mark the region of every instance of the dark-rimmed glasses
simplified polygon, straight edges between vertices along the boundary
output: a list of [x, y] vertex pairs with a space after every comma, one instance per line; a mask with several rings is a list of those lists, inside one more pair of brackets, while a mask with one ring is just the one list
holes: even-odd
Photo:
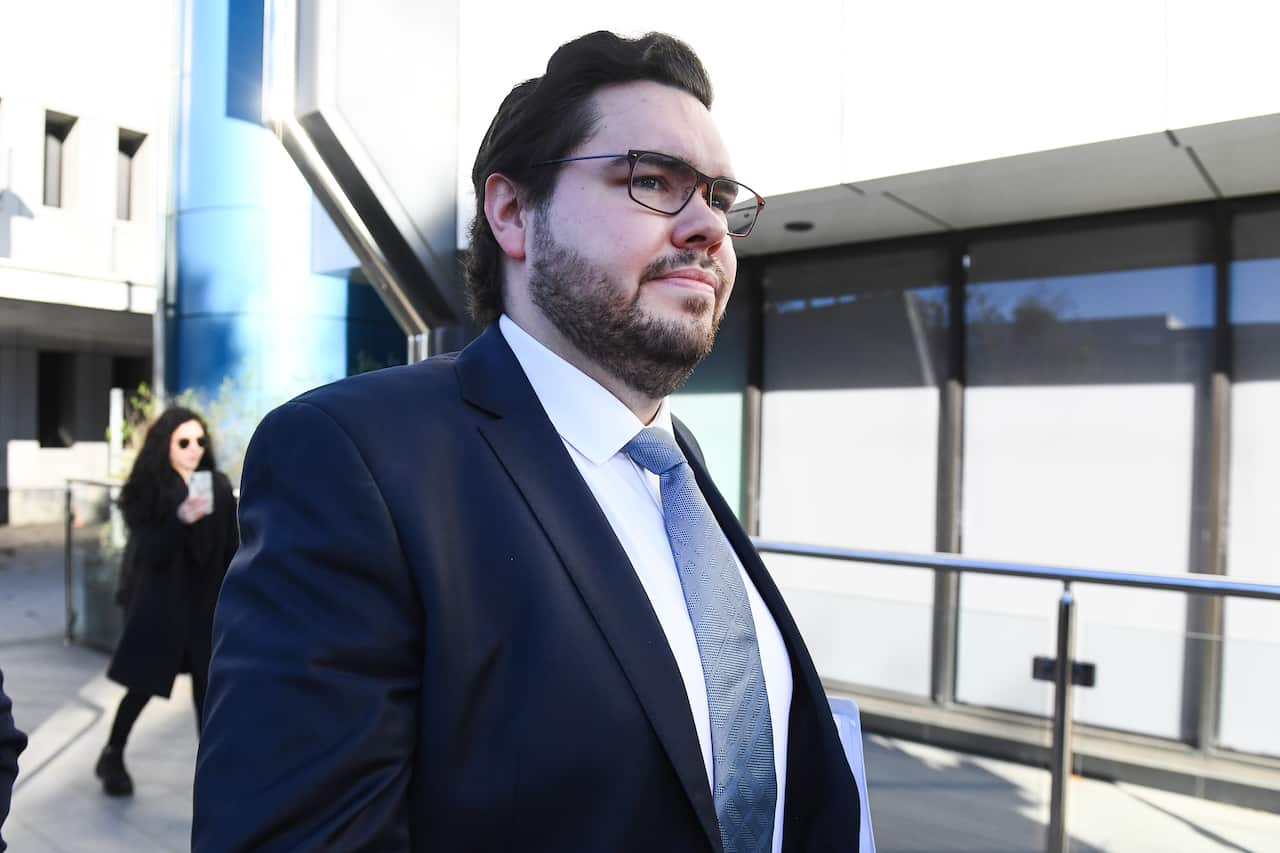
[[[184, 437], [177, 439], [178, 448], [185, 450], [190, 446], [191, 439]], [[204, 435], [195, 439], [198, 445], [202, 448], [207, 447], [208, 441]]]
[[634, 149], [624, 153], [589, 155], [559, 158], [535, 163], [534, 166], [555, 165], [575, 161], [605, 159], [628, 159], [630, 166], [628, 185], [630, 198], [645, 208], [673, 216], [682, 212], [699, 187], [705, 186], [707, 191], [702, 196], [710, 208], [725, 220], [729, 236], [747, 237], [766, 201], [761, 196], [740, 182], [723, 176], [717, 177], [705, 174], [680, 158], [658, 152]]

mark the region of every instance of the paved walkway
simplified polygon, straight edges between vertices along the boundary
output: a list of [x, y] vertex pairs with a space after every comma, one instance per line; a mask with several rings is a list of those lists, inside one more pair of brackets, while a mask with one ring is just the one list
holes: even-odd
[[[151, 853], [190, 850], [191, 791], [196, 749], [194, 718], [188, 678], [180, 678], [170, 701], [156, 700], [146, 706], [132, 734], [126, 759], [135, 783], [135, 797], [117, 799], [104, 796], [92, 769], [109, 730], [113, 711], [124, 691], [99, 674], [86, 683], [75, 696], [33, 733], [27, 752], [23, 754], [10, 817], [2, 833], [15, 853]], [[105, 667], [105, 656], [97, 655], [101, 667]]]
[[[150, 702], [137, 723], [126, 758], [137, 789], [133, 799], [103, 797], [92, 770], [123, 689], [102, 678], [107, 656], [85, 649], [61, 645], [61, 566], [15, 569], [11, 553], [8, 568], [0, 568], [0, 627], [20, 620], [27, 632], [0, 632], [0, 657], [19, 723], [32, 733], [30, 747], [23, 757], [11, 815], [2, 832], [13, 853], [147, 853], [188, 850], [196, 740], [188, 679], [180, 677], [171, 700]], [[951, 851], [994, 853], [1043, 850], [1049, 781], [1045, 771], [872, 735], [865, 742], [875, 839], [880, 853]], [[1125, 784], [1074, 779], [1071, 788], [1069, 823], [1075, 851], [1140, 851], [1154, 853], [1229, 851], [1280, 853], [1280, 816]], [[0, 566], [6, 545], [0, 534]]]

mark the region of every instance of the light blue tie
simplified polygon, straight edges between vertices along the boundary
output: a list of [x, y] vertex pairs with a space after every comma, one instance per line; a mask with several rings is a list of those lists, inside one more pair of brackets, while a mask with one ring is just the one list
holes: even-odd
[[771, 850], [777, 793], [771, 719], [753, 617], [735, 557], [695, 481], [694, 474], [670, 434], [653, 427], [643, 429], [623, 449], [639, 465], [659, 476], [665, 525], [698, 646], [707, 692], [711, 726], [714, 801], [725, 853], [756, 853]]

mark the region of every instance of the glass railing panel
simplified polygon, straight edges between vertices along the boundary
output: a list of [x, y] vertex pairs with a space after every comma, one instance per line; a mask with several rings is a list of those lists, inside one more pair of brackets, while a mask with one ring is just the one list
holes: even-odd
[[[1163, 719], [1177, 732], [1166, 762], [1150, 769], [1155, 776], [1179, 767], [1189, 791], [1191, 776], [1201, 776], [1198, 784], [1211, 785], [1220, 777], [1242, 787], [1225, 802], [1217, 801], [1222, 792], [1207, 798], [1131, 783], [1073, 775], [1068, 786], [1067, 830], [1085, 849], [1125, 851], [1271, 850], [1280, 836], [1280, 814], [1245, 806], [1271, 799], [1280, 787], [1280, 770], [1262, 757], [1264, 745], [1275, 749], [1275, 701], [1267, 698], [1280, 656], [1280, 644], [1273, 642], [1223, 641], [1220, 636], [1194, 631], [1163, 631], [1090, 614], [1090, 600], [1098, 590], [1083, 587], [1078, 602], [1081, 631], [1076, 660], [1099, 660], [1097, 687], [1073, 690], [1076, 766], [1088, 773], [1107, 772], [1103, 760], [1131, 760], [1133, 746], [1152, 743], [1147, 737], [1133, 737], [1126, 722], [1132, 719]], [[1242, 733], [1230, 746], [1252, 754], [1247, 775], [1236, 769], [1229, 772], [1216, 763], [1227, 755], [1222, 749], [1198, 754], [1189, 742], [1199, 734], [1199, 714], [1212, 713], [1213, 703], [1204, 691], [1203, 674], [1221, 654], [1224, 666], [1224, 689], [1230, 690], [1248, 683], [1256, 699], [1244, 704], [1223, 703], [1221, 731]], [[1194, 616], [1209, 601], [1176, 593], [1134, 590], [1150, 599], [1172, 598]], [[1274, 621], [1280, 619], [1280, 601], [1228, 601], [1228, 616], [1234, 604], [1254, 606]], [[1163, 651], [1176, 645], [1184, 648], [1185, 674], [1171, 665]], [[1126, 648], [1127, 654], [1108, 665], [1102, 656], [1115, 646]], [[1169, 686], [1190, 678], [1191, 688], [1169, 699]], [[1125, 665], [1145, 658], [1153, 662], [1149, 668]], [[1119, 682], [1126, 686], [1123, 701], [1112, 688]], [[1261, 739], [1245, 737], [1244, 732], [1260, 733]]]
[[1076, 660], [1096, 664], [1097, 686], [1075, 692], [1075, 721], [1081, 723], [1175, 739], [1182, 736], [1184, 674], [1189, 650], [1194, 654], [1186, 635], [1188, 597], [1184, 594], [1152, 590], [1111, 588], [1076, 584], [1073, 588], [1076, 604]]
[[1270, 601], [1232, 600], [1225, 605], [1219, 740], [1221, 747], [1280, 758], [1280, 677], [1280, 602]]
[[933, 574], [930, 570], [890, 567], [765, 553], [764, 558], [795, 619], [822, 679], [854, 687], [867, 687], [924, 697], [929, 696], [933, 610]]
[[1052, 697], [1045, 684], [1031, 679], [1032, 658], [1037, 655], [1054, 656], [1057, 603], [1061, 595], [1062, 584], [1050, 581], [965, 575], [961, 582], [962, 618], [958, 622], [957, 700], [969, 704], [1042, 716], [1052, 715]]
[[72, 641], [108, 651], [113, 650], [123, 625], [123, 611], [115, 601], [119, 583], [119, 569], [127, 538], [125, 526], [114, 500], [118, 493], [118, 486], [74, 481], [70, 484], [71, 496], [70, 546], [71, 636]]

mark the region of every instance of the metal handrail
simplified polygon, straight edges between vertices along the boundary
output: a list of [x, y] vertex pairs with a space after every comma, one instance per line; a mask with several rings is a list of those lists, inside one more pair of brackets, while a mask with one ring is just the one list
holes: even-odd
[[1070, 567], [1011, 563], [945, 554], [915, 554], [782, 542], [752, 537], [752, 541], [758, 552], [919, 568], [935, 571], [950, 571], [1060, 581], [1064, 585], [1058, 608], [1056, 655], [1054, 663], [1054, 711], [1052, 726], [1050, 817], [1047, 835], [1047, 850], [1051, 853], [1065, 853], [1069, 846], [1066, 822], [1067, 785], [1072, 753], [1072, 673], [1074, 661], [1075, 621], [1075, 598], [1071, 589], [1072, 582], [1280, 601], [1280, 585], [1215, 576], [1173, 576]]
[[813, 545], [752, 538], [753, 544], [762, 552], [922, 568], [1094, 584], [1154, 589], [1187, 593], [1217, 594], [1235, 597], [1280, 600], [1280, 585], [1215, 576], [1174, 576], [1058, 566], [1047, 566], [987, 560], [944, 554], [916, 554]]

